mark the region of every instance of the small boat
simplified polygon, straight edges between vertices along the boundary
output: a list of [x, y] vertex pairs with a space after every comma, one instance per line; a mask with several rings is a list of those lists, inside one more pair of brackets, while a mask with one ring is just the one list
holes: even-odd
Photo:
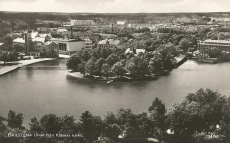
[[108, 82], [107, 80], [107, 85], [108, 85], [114, 81], [115, 80], [109, 80]]

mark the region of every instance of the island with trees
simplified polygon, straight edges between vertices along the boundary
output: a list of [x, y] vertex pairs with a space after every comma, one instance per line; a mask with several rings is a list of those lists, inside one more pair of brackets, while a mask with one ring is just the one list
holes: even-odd
[[161, 75], [170, 70], [176, 67], [176, 62], [172, 59], [179, 54], [171, 42], [166, 44], [163, 44], [153, 51], [141, 52], [137, 53], [135, 48], [132, 48], [132, 53], [126, 53], [121, 49], [97, 48], [96, 48], [91, 52], [84, 50], [78, 52], [72, 55], [68, 60], [66, 64], [67, 68], [70, 72], [77, 72], [81, 73], [85, 77], [89, 77], [89, 78], [105, 80], [112, 79], [134, 80], [143, 79], [147, 79], [153, 77], [157, 75]]

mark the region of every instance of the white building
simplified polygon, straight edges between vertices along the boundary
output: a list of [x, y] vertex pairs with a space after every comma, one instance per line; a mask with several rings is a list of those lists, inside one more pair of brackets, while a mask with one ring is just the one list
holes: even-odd
[[93, 41], [87, 38], [82, 40], [85, 40], [85, 50], [92, 50], [93, 48]]
[[85, 41], [83, 40], [74, 39], [64, 38], [52, 38], [51, 41], [58, 43], [59, 47], [59, 53], [67, 54], [69, 55], [76, 52], [81, 50], [85, 48]]
[[19, 45], [25, 47], [25, 39], [21, 38], [17, 38], [13, 40], [13, 45]]
[[134, 53], [134, 55], [138, 55], [140, 53], [145, 53], [145, 49], [134, 49], [134, 50], [129, 48], [124, 52], [127, 54]]
[[120, 40], [114, 39], [104, 39], [106, 40], [102, 40], [98, 42], [97, 47], [100, 48], [109, 48], [113, 49], [114, 48], [118, 48], [119, 44], [120, 44]]
[[30, 56], [39, 57], [59, 57], [59, 47], [57, 43], [49, 41], [46, 42], [36, 43], [35, 43], [33, 47], [33, 50], [30, 51]]
[[87, 26], [96, 25], [96, 23], [92, 20], [71, 20], [70, 24], [72, 25], [70, 26]]
[[117, 25], [125, 25], [126, 22], [124, 21], [117, 21]]
[[36, 43], [43, 43], [47, 41], [49, 41], [44, 38], [38, 37], [35, 38], [31, 40], [33, 41], [31, 42]]

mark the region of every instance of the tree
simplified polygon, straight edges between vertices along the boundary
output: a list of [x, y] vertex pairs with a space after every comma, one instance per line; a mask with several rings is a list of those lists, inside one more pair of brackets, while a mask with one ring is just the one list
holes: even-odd
[[81, 130], [85, 139], [91, 142], [94, 140], [95, 140], [102, 134], [103, 124], [103, 123], [100, 117], [96, 116], [94, 116], [88, 111], [86, 111], [81, 115], [79, 125], [81, 126]]
[[24, 47], [20, 45], [16, 44], [15, 46], [14, 44], [14, 50], [15, 48], [16, 52], [23, 52], [24, 51]]
[[81, 55], [81, 59], [85, 61], [88, 61], [90, 58], [91, 57], [88, 51], [86, 50], [84, 50]]
[[11, 45], [10, 45], [7, 47], [7, 51], [11, 52], [13, 50], [13, 46]]
[[119, 77], [123, 75], [126, 71], [124, 68], [124, 64], [123, 66], [122, 62], [118, 62], [116, 63], [112, 66], [111, 70], [115, 75]]
[[104, 63], [105, 63], [105, 59], [101, 58], [97, 60], [96, 67], [96, 72], [100, 77], [101, 73], [101, 69]]
[[66, 64], [68, 70], [77, 71], [78, 70], [78, 66], [81, 62], [81, 60], [77, 54], [73, 54], [68, 60]]
[[12, 52], [14, 59], [13, 57], [14, 61], [13, 59], [14, 63], [16, 61], [18, 61], [18, 54], [15, 49], [12, 51]]
[[99, 59], [100, 58], [97, 51], [95, 50], [97, 49], [94, 49], [91, 54], [91, 57], [93, 57], [97, 59]]
[[57, 133], [61, 130], [61, 119], [54, 114], [47, 114], [49, 115], [45, 115], [41, 118], [40, 122], [42, 130], [46, 133], [56, 134]]
[[119, 59], [122, 60], [126, 60], [126, 55], [123, 53], [122, 52], [119, 56]]
[[35, 117], [31, 119], [31, 123], [29, 123], [30, 128], [30, 132], [33, 133], [41, 133], [43, 131], [41, 127], [40, 123], [37, 119], [36, 117]]
[[10, 110], [8, 114], [7, 123], [8, 121], [8, 126], [12, 128], [17, 128], [21, 129], [25, 127], [22, 126], [23, 121], [24, 117], [23, 119], [23, 114], [22, 113], [16, 114], [14, 111]]
[[105, 48], [102, 48], [101, 50], [101, 54], [104, 59], [105, 59], [109, 56]]
[[149, 69], [150, 73], [158, 73], [162, 72], [163, 68], [163, 64], [161, 58], [159, 58], [156, 54], [154, 57], [150, 59], [149, 65]]
[[225, 34], [222, 32], [221, 32], [217, 34], [218, 40], [225, 40], [226, 38]]
[[136, 76], [145, 76], [143, 75], [148, 74], [148, 65], [147, 60], [143, 57], [139, 57], [137, 56], [130, 59], [130, 60], [126, 62], [126, 69], [131, 75]]
[[156, 137], [157, 135], [158, 141], [160, 143], [161, 143], [162, 140], [164, 140], [164, 135], [165, 137], [167, 127], [166, 120], [166, 115], [165, 117], [166, 110], [165, 106], [159, 98], [155, 98], [148, 110], [149, 111], [151, 115], [150, 116], [155, 125], [154, 129], [154, 133]]
[[111, 55], [112, 54], [112, 50], [110, 48], [106, 48], [107, 56], [107, 57]]
[[60, 121], [61, 123], [61, 128], [60, 133], [67, 134], [71, 134], [77, 132], [77, 124], [74, 122], [75, 120], [73, 116], [64, 115], [66, 116], [61, 117]]
[[168, 54], [163, 60], [163, 68], [167, 70], [173, 69], [175, 67], [172, 60], [170, 55]]
[[179, 42], [179, 45], [181, 46], [181, 50], [182, 48], [184, 51], [188, 51], [187, 50], [191, 45], [191, 43], [188, 39], [184, 38], [180, 40], [182, 41]]
[[83, 61], [78, 65], [78, 70], [81, 74], [85, 75], [85, 67], [86, 63], [87, 62]]
[[109, 65], [105, 63], [104, 63], [101, 69], [101, 74], [106, 77], [108, 77], [110, 75], [111, 71], [110, 72], [111, 69]]
[[217, 134], [221, 134], [225, 136], [224, 138], [224, 142], [228, 142], [230, 139], [230, 98], [229, 96], [226, 100], [228, 101], [223, 105], [222, 111], [221, 111], [223, 115], [220, 123], [220, 128], [221, 128], [219, 132], [217, 132]]
[[4, 66], [6, 61], [7, 63], [7, 57], [8, 53], [4, 51], [3, 53], [2, 51], [1, 57], [1, 61], [4, 61]]
[[116, 116], [117, 116], [118, 124], [121, 128], [123, 131], [124, 136], [125, 134], [125, 138], [131, 139], [136, 138], [137, 138], [138, 132], [140, 132], [139, 125], [138, 125], [136, 116], [132, 111], [131, 109], [126, 109], [120, 108], [122, 109], [118, 110]]
[[96, 59], [93, 57], [91, 57], [87, 62], [85, 66], [85, 73], [86, 73], [91, 76], [95, 75], [96, 67]]
[[192, 139], [193, 141], [193, 135], [196, 135], [200, 133], [206, 133], [204, 134], [212, 133], [216, 131], [216, 126], [221, 124], [221, 120], [223, 116], [223, 112], [221, 112], [223, 108], [226, 103], [226, 99], [223, 95], [222, 97], [218, 92], [213, 92], [213, 91], [209, 89], [203, 90], [204, 89], [200, 89], [195, 93], [191, 93], [187, 95], [184, 101], [180, 104], [178, 104], [174, 105], [174, 109], [169, 112], [168, 114], [168, 118], [170, 123], [170, 127], [174, 132], [176, 138], [181, 142], [191, 142]]
[[14, 56], [12, 52], [8, 52], [7, 57], [7, 61], [10, 62], [14, 61]]
[[110, 138], [113, 139], [117, 139], [118, 137], [122, 132], [120, 126], [116, 124], [108, 124], [107, 126], [106, 124], [105, 131], [105, 136]]
[[12, 45], [13, 39], [13, 38], [9, 36], [5, 36], [7, 37], [4, 37], [3, 41], [5, 45], [6, 43], [7, 46]]
[[113, 56], [115, 55], [111, 55], [106, 59], [106, 63], [111, 67], [118, 61], [117, 57]]

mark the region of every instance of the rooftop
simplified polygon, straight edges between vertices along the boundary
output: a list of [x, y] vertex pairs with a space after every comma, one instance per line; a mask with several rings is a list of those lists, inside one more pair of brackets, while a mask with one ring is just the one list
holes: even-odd
[[106, 40], [102, 40], [97, 43], [100, 44], [106, 44], [107, 40], [108, 41], [110, 45], [118, 45], [120, 42], [120, 40], [115, 40], [117, 39], [113, 40], [115, 39], [104, 39]]
[[47, 36], [52, 37], [48, 34], [39, 34], [35, 37], [39, 37], [44, 38]]
[[25, 40], [22, 38], [17, 38], [12, 41], [14, 42], [21, 43], [25, 43]]
[[74, 42], [83, 41], [85, 40], [77, 39], [63, 38], [52, 38], [51, 41], [58, 42]]
[[[145, 49], [136, 49], [136, 52], [137, 54], [143, 52], [141, 53], [145, 53]], [[125, 51], [126, 55], [128, 53], [133, 53], [133, 50], [129, 48]]]
[[230, 44], [230, 41], [222, 40], [206, 40], [202, 42], [211, 43], [223, 43]]
[[123, 21], [117, 21], [117, 24], [119, 25], [123, 25], [127, 22]]
[[56, 42], [48, 41], [43, 44], [45, 45], [49, 45], [54, 44], [58, 45]]
[[46, 39], [45, 38], [37, 37], [31, 40], [34, 42], [45, 42]]

